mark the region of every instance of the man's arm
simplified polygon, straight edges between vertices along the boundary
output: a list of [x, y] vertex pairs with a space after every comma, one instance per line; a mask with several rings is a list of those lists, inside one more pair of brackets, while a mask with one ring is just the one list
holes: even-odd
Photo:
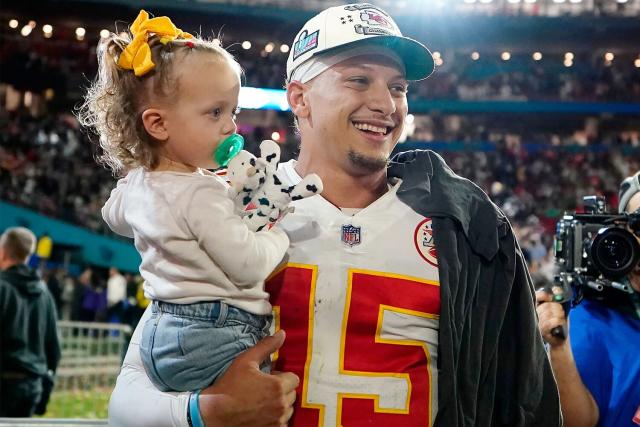
[[[260, 372], [259, 367], [261, 361], [281, 346], [284, 340], [284, 334], [280, 333], [266, 338], [237, 358], [224, 375], [211, 386], [203, 390], [200, 396], [200, 412], [207, 427], [276, 426], [285, 426], [292, 413], [292, 407], [298, 382], [298, 377], [290, 373], [278, 373], [271, 375]], [[109, 403], [109, 421], [112, 426], [152, 427], [187, 426], [187, 409], [190, 393], [173, 393], [161, 392], [155, 388], [145, 373], [139, 353], [140, 338], [144, 324], [151, 314], [148, 307], [134, 332], [120, 373]]]
[[[599, 419], [599, 412], [598, 407], [592, 395], [584, 384], [577, 369], [568, 336], [568, 323], [561, 304], [552, 302], [552, 296], [543, 290], [536, 292], [536, 299], [538, 303], [539, 328], [544, 340], [550, 345], [549, 355], [552, 367], [558, 386], [563, 414], [566, 427], [592, 427], [596, 425]], [[562, 339], [551, 335], [551, 329], [562, 325], [567, 333], [567, 339]]]

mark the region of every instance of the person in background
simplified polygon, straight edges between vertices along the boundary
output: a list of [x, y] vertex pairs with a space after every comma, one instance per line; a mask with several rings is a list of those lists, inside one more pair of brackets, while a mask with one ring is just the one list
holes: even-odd
[[[561, 404], [566, 427], [631, 427], [640, 424], [640, 284], [640, 264], [624, 279], [633, 291], [629, 294], [613, 289], [605, 296], [599, 297], [586, 291], [584, 300], [569, 312], [568, 320], [562, 305], [552, 301], [552, 295], [541, 289], [537, 294], [540, 333], [549, 345], [549, 355], [560, 393]], [[640, 209], [640, 172], [623, 180], [620, 189], [619, 213], [631, 213]], [[566, 332], [566, 340], [550, 333], [557, 326], [562, 326]]]
[[127, 282], [124, 276], [114, 267], [109, 269], [109, 277], [107, 281], [107, 321], [114, 323], [121, 323], [123, 319], [125, 309], [127, 293]]
[[36, 270], [27, 265], [28, 259], [35, 251], [36, 237], [29, 229], [21, 227], [8, 228], [0, 237], [0, 413], [0, 417], [31, 417], [34, 413], [43, 414], [53, 385], [53, 380], [61, 355], [57, 332], [57, 316], [54, 300]]

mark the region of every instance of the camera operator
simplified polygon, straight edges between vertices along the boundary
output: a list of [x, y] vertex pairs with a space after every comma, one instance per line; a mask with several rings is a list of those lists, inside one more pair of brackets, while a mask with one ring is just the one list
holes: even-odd
[[[553, 301], [553, 295], [544, 290], [536, 291], [536, 298], [538, 303], [539, 327], [544, 340], [549, 344], [549, 355], [558, 386], [565, 426], [609, 426], [613, 427], [636, 426], [640, 423], [640, 265], [636, 265], [634, 269], [625, 279], [633, 290], [630, 294], [615, 290], [607, 290], [617, 294], [611, 299], [591, 298], [585, 292], [585, 300], [572, 310], [567, 321], [562, 304]], [[624, 180], [621, 186], [619, 213], [630, 213], [640, 209], [640, 171], [633, 176]], [[551, 333], [558, 325], [564, 328], [564, 338]]]

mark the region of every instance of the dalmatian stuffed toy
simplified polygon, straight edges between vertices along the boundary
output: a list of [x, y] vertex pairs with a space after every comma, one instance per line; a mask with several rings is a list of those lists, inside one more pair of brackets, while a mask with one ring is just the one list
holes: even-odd
[[257, 231], [268, 229], [288, 213], [293, 211], [293, 207], [289, 206], [290, 202], [312, 196], [321, 193], [323, 188], [321, 178], [315, 174], [309, 174], [298, 184], [290, 186], [285, 184], [277, 169], [281, 151], [278, 144], [270, 140], [264, 140], [260, 146], [261, 157], [257, 158], [252, 154], [244, 150], [230, 160], [227, 169], [227, 178], [231, 186], [229, 195], [234, 201], [237, 213], [241, 216], [250, 229]]

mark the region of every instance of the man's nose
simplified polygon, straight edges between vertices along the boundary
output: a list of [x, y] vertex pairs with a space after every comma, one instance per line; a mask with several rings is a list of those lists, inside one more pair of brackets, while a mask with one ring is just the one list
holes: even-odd
[[396, 103], [386, 83], [382, 82], [377, 82], [372, 84], [369, 91], [369, 103], [368, 107], [373, 111], [378, 112], [386, 116], [393, 114], [396, 110]]

